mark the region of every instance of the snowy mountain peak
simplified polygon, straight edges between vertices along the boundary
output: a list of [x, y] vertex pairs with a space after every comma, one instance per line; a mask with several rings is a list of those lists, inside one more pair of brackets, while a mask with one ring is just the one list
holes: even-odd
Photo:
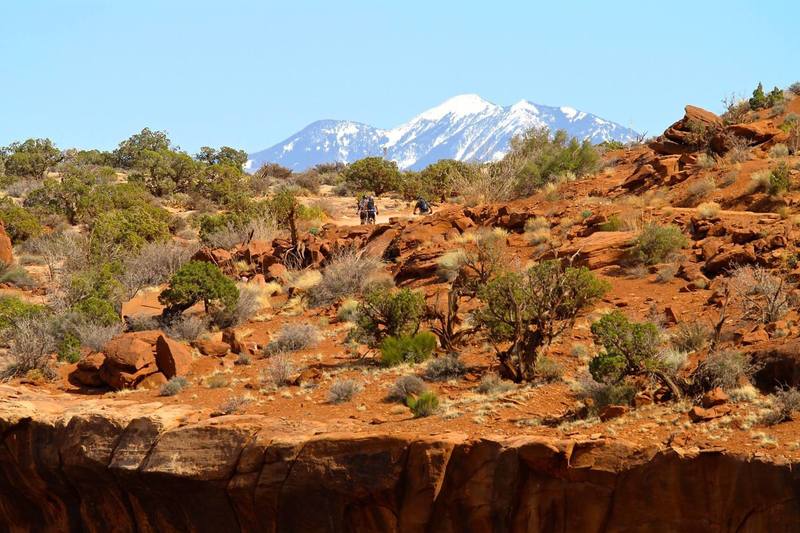
[[419, 119], [433, 121], [438, 121], [449, 115], [456, 120], [467, 116], [480, 114], [501, 109], [500, 107], [485, 100], [478, 95], [474, 94], [465, 94], [452, 97], [441, 104], [424, 112], [415, 119]]
[[350, 121], [323, 120], [315, 122], [275, 146], [250, 155], [247, 168], [254, 170], [267, 162], [274, 162], [298, 171], [326, 162], [350, 162], [369, 156], [385, 156], [397, 162], [400, 168], [417, 170], [441, 159], [485, 162], [500, 159], [507, 151], [511, 138], [533, 127], [546, 127], [551, 130], [564, 129], [571, 136], [597, 143], [607, 140], [631, 141], [637, 137], [636, 132], [623, 126], [571, 107], [549, 107], [522, 100], [512, 105], [504, 107], [492, 103], [475, 94], [465, 94], [453, 97], [439, 105], [427, 110], [401, 125], [391, 129], [378, 129], [366, 124]]

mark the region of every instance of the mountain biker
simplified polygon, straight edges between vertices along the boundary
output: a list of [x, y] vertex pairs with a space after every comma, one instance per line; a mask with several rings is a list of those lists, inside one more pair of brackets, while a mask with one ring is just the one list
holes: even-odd
[[360, 218], [361, 224], [365, 224], [368, 216], [368, 204], [366, 195], [362, 195], [358, 202], [358, 213]]
[[417, 199], [413, 212], [413, 214], [416, 214], [418, 210], [420, 215], [426, 215], [432, 213], [432, 209], [428, 202], [420, 195]]
[[378, 213], [377, 207], [375, 202], [375, 198], [371, 195], [368, 195], [366, 199], [367, 223], [375, 223], [376, 217]]

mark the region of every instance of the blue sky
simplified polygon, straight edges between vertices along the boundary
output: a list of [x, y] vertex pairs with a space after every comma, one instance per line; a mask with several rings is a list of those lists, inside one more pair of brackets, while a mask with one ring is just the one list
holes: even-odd
[[514, 2], [420, 1], [312, 1], [98, 0], [5, 0], [0, 15], [0, 145], [29, 137], [50, 137], [60, 146], [111, 148], [144, 126], [167, 130], [175, 143], [192, 152], [203, 145], [228, 145], [255, 151], [279, 142], [312, 121], [323, 118], [344, 118], [391, 128], [455, 94], [476, 93], [497, 104], [510, 104], [524, 98], [545, 105], [568, 105], [655, 135], [680, 116], [686, 102], [720, 111], [723, 95], [749, 92], [758, 81], [782, 87], [800, 79], [800, 2], [690, 1], [653, 2], [631, 1]]

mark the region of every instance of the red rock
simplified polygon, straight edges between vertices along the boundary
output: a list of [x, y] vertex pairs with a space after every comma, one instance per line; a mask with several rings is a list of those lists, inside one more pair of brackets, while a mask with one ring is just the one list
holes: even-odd
[[577, 239], [561, 252], [560, 256], [569, 257], [576, 255], [576, 264], [586, 266], [591, 270], [617, 264], [625, 258], [629, 244], [636, 236], [636, 232], [596, 232], [587, 237]]
[[13, 246], [11, 240], [6, 231], [3, 222], [0, 220], [0, 262], [10, 266], [13, 262]]
[[705, 393], [701, 399], [701, 403], [704, 408], [710, 408], [727, 403], [729, 400], [729, 396], [719, 387], [717, 387], [712, 390]]
[[699, 422], [704, 422], [725, 416], [730, 413], [731, 409], [729, 405], [718, 405], [708, 409], [698, 406], [692, 407], [688, 414], [691, 420], [696, 423]]
[[209, 339], [195, 340], [193, 344], [201, 354], [209, 356], [222, 357], [226, 355], [229, 351], [230, 347], [228, 343]]
[[142, 389], [148, 390], [159, 389], [162, 385], [166, 384], [168, 380], [164, 374], [160, 372], [155, 373], [151, 374], [143, 379], [138, 383], [137, 388]]
[[642, 392], [638, 392], [634, 397], [634, 406], [637, 408], [644, 406], [653, 404], [654, 402], [653, 398], [649, 394]]
[[764, 342], [769, 340], [769, 335], [766, 330], [762, 328], [759, 328], [754, 330], [741, 332], [738, 336], [740, 337], [739, 342], [746, 345], [750, 345], [759, 343]]
[[737, 247], [737, 248], [719, 253], [706, 261], [705, 271], [711, 275], [716, 275], [735, 266], [745, 265], [755, 263], [756, 259], [754, 251], [750, 248]]
[[321, 372], [315, 368], [307, 368], [289, 378], [289, 382], [294, 385], [298, 386], [304, 383], [315, 382], [319, 380], [322, 376]]
[[243, 249], [243, 259], [248, 262], [254, 264], [262, 261], [265, 256], [272, 254], [273, 250], [271, 243], [261, 240], [253, 240]]
[[621, 405], [608, 405], [603, 408], [599, 413], [599, 417], [602, 421], [606, 421], [627, 414], [630, 410], [629, 406]]
[[282, 264], [278, 263], [275, 263], [268, 266], [266, 270], [266, 275], [265, 277], [271, 280], [283, 281], [285, 278], [288, 271], [286, 267]]
[[99, 369], [87, 369], [77, 368], [71, 372], [68, 377], [69, 382], [77, 386], [86, 386], [94, 388], [104, 387], [106, 384], [101, 377]]
[[156, 345], [156, 353], [155, 358], [158, 369], [168, 378], [185, 375], [189, 371], [192, 360], [191, 350], [185, 345], [169, 338], [163, 335], [158, 338]]
[[764, 143], [781, 134], [781, 130], [777, 127], [771, 119], [732, 125], [727, 128], [727, 131], [738, 137], [742, 137], [754, 143]]
[[111, 364], [124, 371], [132, 373], [149, 364], [154, 363], [154, 347], [156, 340], [162, 333], [158, 331], [141, 331], [143, 332], [125, 333], [116, 337], [107, 343], [103, 350], [106, 356], [104, 364]]
[[671, 306], [666, 306], [664, 312], [665, 317], [666, 315], [667, 323], [676, 324], [681, 323], [680, 315], [679, 311], [678, 311]]
[[105, 359], [105, 354], [97, 352], [88, 355], [79, 360], [77, 364], [77, 368], [84, 370], [91, 370], [98, 371], [102, 365]]
[[266, 285], [266, 280], [264, 275], [260, 273], [259, 273], [255, 275], [247, 282], [250, 284], [256, 285], [258, 286], [262, 286]]

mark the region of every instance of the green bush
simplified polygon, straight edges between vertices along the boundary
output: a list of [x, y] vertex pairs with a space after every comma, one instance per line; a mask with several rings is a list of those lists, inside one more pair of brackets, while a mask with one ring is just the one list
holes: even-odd
[[0, 296], [0, 331], [3, 331], [12, 326], [15, 321], [24, 318], [33, 318], [45, 312], [44, 306], [28, 303], [15, 296]]
[[186, 378], [182, 376], [175, 376], [166, 383], [162, 385], [159, 394], [161, 396], [173, 396], [181, 392], [184, 388], [188, 386], [188, 382]]
[[170, 238], [169, 227], [169, 213], [158, 207], [141, 205], [126, 209], [113, 210], [100, 214], [96, 219], [93, 224], [90, 236], [90, 247], [92, 254], [96, 257], [114, 257], [124, 253], [135, 252], [148, 243], [165, 241]]
[[418, 331], [425, 309], [425, 301], [423, 295], [406, 288], [392, 291], [382, 287], [375, 286], [367, 291], [359, 307], [355, 336], [376, 346], [385, 337], [389, 336], [414, 335]]
[[790, 187], [790, 167], [784, 162], [780, 162], [776, 168], [771, 171], [769, 178], [769, 185], [768, 192], [773, 195], [777, 195], [788, 191]]
[[618, 215], [614, 214], [608, 217], [607, 221], [599, 225], [599, 230], [602, 231], [612, 232], [613, 231], [621, 231], [624, 225], [622, 219]]
[[413, 335], [403, 335], [399, 337], [388, 337], [384, 339], [380, 346], [381, 356], [382, 363], [387, 366], [394, 366], [404, 363], [419, 363], [428, 359], [436, 347], [436, 336], [429, 332], [424, 331]]
[[406, 402], [408, 406], [411, 410], [415, 418], [427, 417], [435, 413], [439, 406], [439, 398], [433, 391], [426, 391], [416, 397], [412, 396], [408, 396]]
[[401, 174], [395, 162], [387, 160], [381, 157], [368, 157], [363, 159], [356, 161], [350, 165], [344, 170], [343, 175], [346, 183], [355, 190], [370, 191], [378, 195], [382, 194], [389, 191], [398, 190], [401, 182]]
[[752, 96], [749, 100], [750, 108], [754, 110], [770, 108], [779, 103], [783, 102], [784, 98], [783, 90], [775, 86], [769, 94], [765, 94], [762, 83], [759, 83]]
[[514, 179], [517, 193], [521, 195], [529, 195], [555, 180], [557, 176], [570, 173], [578, 178], [596, 170], [600, 159], [598, 152], [588, 139], [581, 142], [574, 138], [570, 138], [564, 130], [558, 130], [552, 135], [547, 127], [532, 128], [523, 135], [512, 140], [511, 149], [504, 159], [504, 163], [510, 163], [515, 166]]
[[70, 333], [66, 333], [58, 345], [57, 354], [59, 361], [71, 363], [76, 363], [81, 357], [80, 349], [81, 345], [80, 340], [74, 335]]
[[6, 231], [14, 244], [20, 243], [30, 238], [40, 236], [44, 229], [38, 217], [28, 210], [15, 204], [10, 198], [7, 197], [0, 200], [0, 219], [4, 223]]
[[5, 148], [0, 150], [0, 155], [6, 154], [4, 165], [6, 174], [13, 176], [43, 178], [47, 170], [62, 159], [61, 151], [57, 149], [50, 139], [29, 139], [21, 143], [16, 142]]
[[653, 376], [669, 389], [675, 398], [682, 396], [680, 390], [668, 375], [664, 363], [657, 355], [661, 337], [657, 325], [648, 322], [638, 323], [629, 321], [625, 315], [618, 311], [613, 311], [591, 325], [596, 344], [603, 346], [604, 350], [595, 356], [589, 363], [589, 370], [595, 381], [608, 384], [618, 384], [628, 377], [645, 376]]
[[586, 268], [564, 267], [559, 260], [542, 261], [522, 274], [514, 272], [500, 275], [481, 288], [478, 294], [484, 305], [476, 314], [477, 323], [488, 330], [489, 340], [495, 345], [500, 363], [502, 375], [517, 382], [534, 379], [536, 363], [542, 351], [553, 339], [572, 325], [579, 312], [588, 307], [608, 290], [608, 284], [598, 279]]
[[207, 313], [212, 306], [220, 306], [225, 309], [235, 306], [239, 296], [239, 291], [234, 282], [225, 276], [217, 266], [208, 262], [190, 261], [182, 266], [172, 277], [168, 287], [159, 296], [159, 302], [166, 306], [164, 312], [165, 316], [174, 316], [181, 313], [198, 302], [203, 302]]
[[644, 228], [634, 242], [632, 253], [635, 260], [649, 265], [663, 262], [686, 245], [688, 241], [679, 228], [673, 225], [664, 226], [660, 226], [654, 223], [649, 223]]

